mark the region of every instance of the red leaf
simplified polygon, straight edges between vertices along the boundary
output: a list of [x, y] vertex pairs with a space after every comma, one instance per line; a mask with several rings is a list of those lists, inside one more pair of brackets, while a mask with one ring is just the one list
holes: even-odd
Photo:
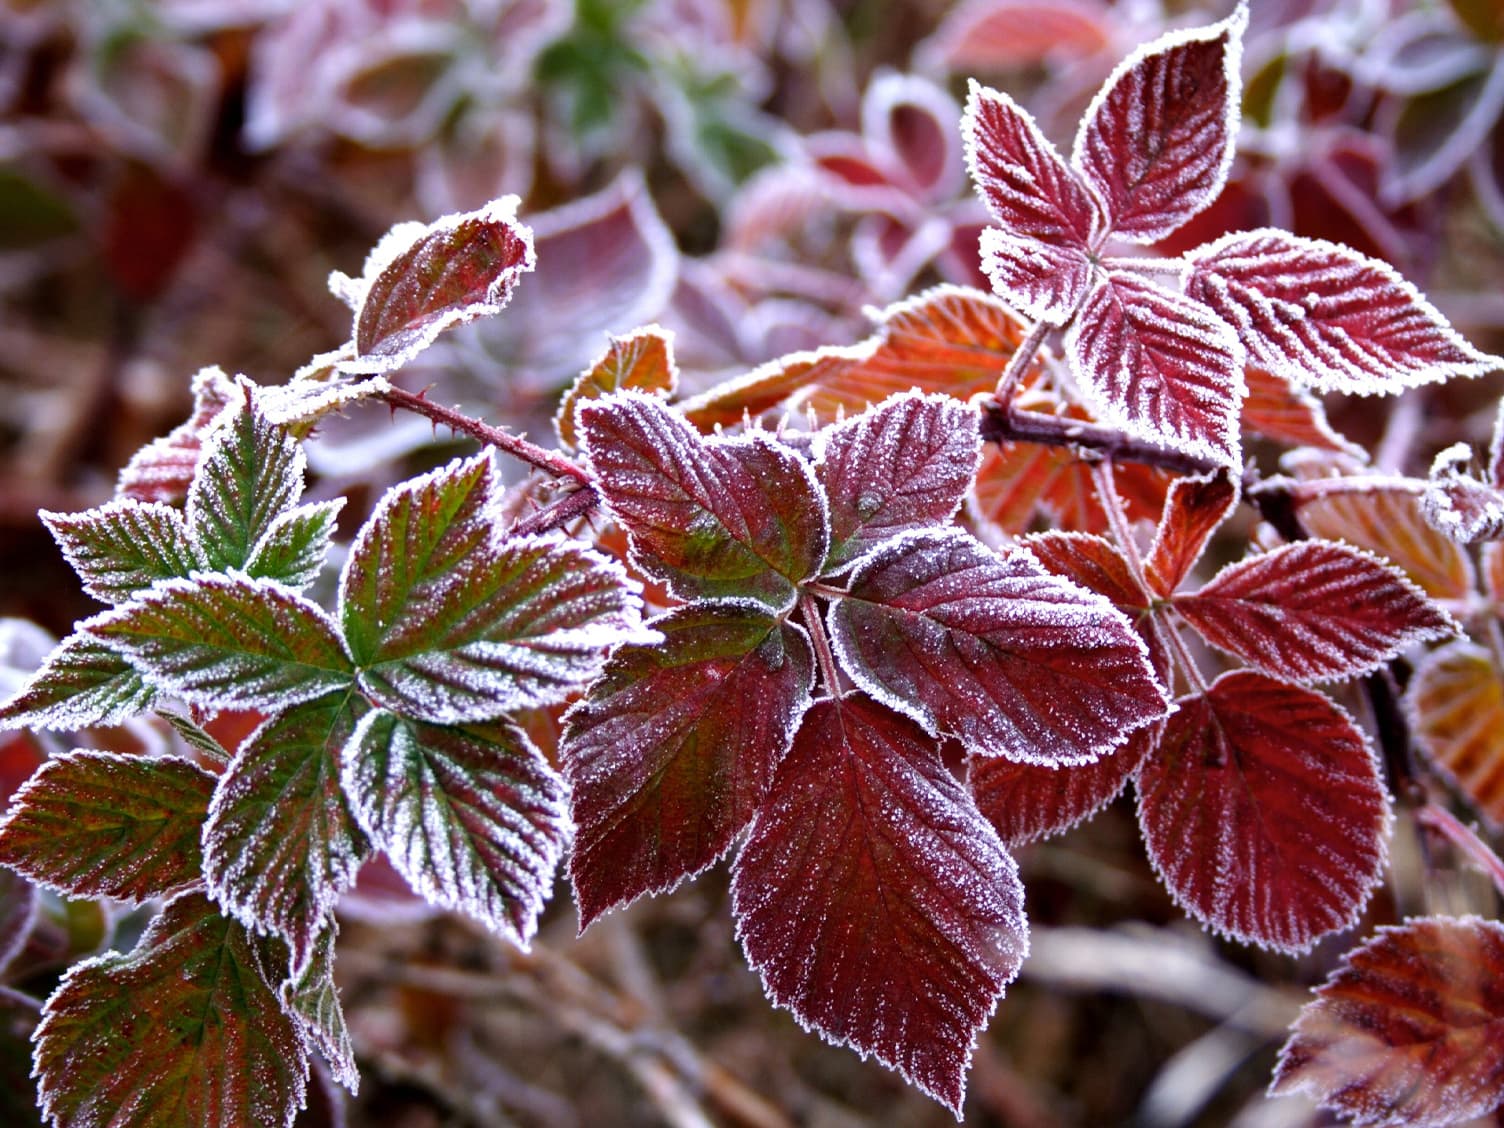
[[1353, 925], [1381, 876], [1391, 813], [1368, 741], [1343, 711], [1319, 693], [1249, 671], [1235, 671], [1219, 677], [1206, 694], [1184, 698], [1166, 724], [1158, 749], [1144, 762], [1137, 779], [1140, 824], [1150, 858], [1177, 903], [1200, 922], [1233, 939], [1291, 953], [1306, 951], [1320, 937]]
[[180, 503], [185, 500], [197, 467], [202, 444], [231, 404], [242, 402], [242, 395], [234, 380], [217, 367], [206, 367], [193, 376], [194, 407], [190, 418], [165, 436], [155, 440], [136, 452], [119, 475], [116, 496], [146, 502]]
[[1504, 366], [1504, 360], [1482, 353], [1464, 340], [1410, 282], [1388, 265], [1337, 244], [1294, 236], [1274, 228], [1229, 235], [1194, 252], [1186, 294], [1210, 307], [1237, 329], [1251, 361], [1297, 386], [1364, 395], [1396, 393], [1410, 387], [1460, 376], [1477, 376]]
[[1325, 1107], [1361, 1125], [1445, 1126], [1485, 1117], [1504, 1102], [1504, 924], [1471, 916], [1418, 918], [1380, 929], [1376, 936], [1344, 955], [1341, 964], [1302, 1011], [1277, 1063], [1271, 1093], [1307, 1092]]
[[1112, 802], [1136, 773], [1158, 737], [1159, 726], [1152, 726], [1133, 732], [1125, 742], [1094, 763], [1082, 766], [1054, 768], [1032, 764], [1020, 764], [1000, 757], [974, 758], [969, 762], [967, 782], [980, 811], [1008, 847], [1015, 848], [1066, 831], [1091, 817]]
[[1084, 298], [1096, 273], [1090, 256], [1102, 232], [1103, 216], [1083, 183], [1047, 141], [1031, 117], [1008, 96], [973, 83], [962, 123], [969, 167], [980, 194], [1000, 226], [986, 230], [982, 238], [983, 265], [997, 291], [1031, 318], [1064, 325]]
[[1373, 670], [1412, 644], [1448, 637], [1458, 630], [1457, 624], [1396, 569], [1374, 557], [1349, 546], [1323, 541], [1302, 541], [1230, 564], [1196, 593], [1177, 596], [1173, 605], [1209, 642], [1273, 676], [1299, 681], [1322, 681], [1358, 676]]
[[1305, 446], [1345, 453], [1361, 459], [1366, 457], [1366, 451], [1337, 432], [1329, 422], [1322, 402], [1308, 392], [1294, 388], [1288, 380], [1257, 367], [1245, 368], [1247, 395], [1242, 405], [1241, 420], [1243, 430], [1291, 446]]
[[919, 46], [918, 58], [933, 59], [955, 74], [1014, 69], [1052, 61], [1057, 57], [1084, 57], [1108, 47], [1111, 32], [1105, 23], [1106, 12], [1096, 5], [1073, 0], [971, 0], [953, 7], [932, 36]]
[[1067, 354], [1096, 414], [1141, 437], [1170, 448], [1232, 464], [1239, 463], [1238, 414], [1244, 393], [1242, 350], [1232, 329], [1196, 302], [1147, 280], [1116, 274], [1092, 290], [1066, 338]]
[[[0, 973], [4, 972], [7, 965], [24, 947], [37, 915], [38, 899], [36, 887], [12, 869], [0, 870]], [[4, 1025], [0, 1020], [0, 1037], [3, 1037]], [[0, 1102], [0, 1111], [6, 1107]]]
[[1104, 596], [1124, 611], [1148, 610], [1149, 598], [1135, 579], [1128, 561], [1114, 544], [1102, 537], [1091, 534], [1067, 531], [1050, 531], [1021, 539], [1019, 543], [1051, 573]]
[[815, 472], [828, 497], [832, 544], [824, 567], [829, 571], [849, 563], [869, 548], [907, 530], [951, 522], [971, 484], [982, 451], [976, 412], [952, 398], [911, 394], [889, 398], [883, 404], [826, 432]]
[[860, 694], [838, 700], [822, 699], [808, 712], [736, 863], [732, 893], [739, 938], [772, 999], [833, 1044], [847, 1044], [872, 1055], [960, 1114], [972, 1046], [1028, 948], [1017, 868], [922, 730]]
[[559, 436], [564, 445], [572, 449], [578, 445], [575, 411], [579, 404], [620, 389], [631, 388], [650, 393], [672, 394], [678, 386], [678, 371], [672, 349], [673, 333], [652, 324], [619, 337], [613, 337], [605, 353], [577, 379], [563, 397], [554, 421]]
[[1404, 703], [1415, 740], [1431, 764], [1463, 793], [1476, 811], [1494, 828], [1504, 828], [1504, 680], [1489, 651], [1465, 639], [1435, 651], [1420, 663], [1407, 689]]
[[1240, 5], [1228, 19], [1207, 27], [1173, 32], [1144, 46], [1119, 65], [1086, 111], [1071, 160], [1104, 205], [1112, 234], [1135, 242], [1152, 243], [1170, 234], [1217, 197], [1232, 161], [1239, 114], [1242, 35], [1247, 23], [1247, 8]]
[[1230, 471], [1222, 470], [1206, 476], [1175, 479], [1169, 491], [1162, 516], [1146, 562], [1146, 577], [1157, 595], [1169, 597], [1200, 558], [1210, 537], [1234, 509], [1238, 501], [1239, 487]]
[[914, 718], [929, 730], [959, 737], [969, 753], [1053, 765], [1087, 764], [1117, 745], [1131, 732], [1165, 715], [1167, 702], [1142, 644], [1127, 620], [1103, 598], [1047, 573], [1026, 553], [1000, 557], [960, 530], [931, 530], [907, 534], [870, 552], [852, 573], [848, 597], [838, 601], [830, 617], [836, 655], [857, 684], [887, 705]]
[[829, 541], [824, 499], [805, 460], [764, 434], [704, 439], [679, 415], [656, 398], [625, 391], [581, 406], [578, 415], [585, 448], [612, 515], [631, 533], [635, 561], [646, 573], [668, 581], [679, 597], [750, 597], [781, 607], [793, 598], [794, 584], [813, 575], [823, 562]]
[[756, 603], [713, 603], [681, 608], [651, 623], [666, 639], [660, 646], [624, 646], [615, 653], [601, 678], [567, 716], [562, 758], [572, 793], [572, 814], [577, 830], [571, 869], [582, 929], [607, 910], [646, 893], [664, 892], [718, 860], [762, 802], [810, 699], [815, 658], [801, 629], [778, 622]]
[[863, 134], [868, 141], [882, 146], [892, 153], [894, 168], [901, 183], [921, 200], [947, 202], [959, 189], [965, 174], [955, 132], [958, 107], [945, 90], [920, 75], [881, 72], [869, 82], [862, 104]]
[[1473, 592], [1473, 567], [1467, 555], [1457, 544], [1424, 521], [1416, 495], [1399, 489], [1358, 488], [1319, 496], [1301, 502], [1297, 515], [1311, 536], [1344, 541], [1389, 559], [1433, 599], [1466, 600]]

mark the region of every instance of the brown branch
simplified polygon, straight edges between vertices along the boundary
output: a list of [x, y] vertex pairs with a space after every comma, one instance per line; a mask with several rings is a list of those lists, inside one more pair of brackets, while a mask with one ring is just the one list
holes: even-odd
[[1107, 426], [1058, 416], [1021, 410], [994, 400], [982, 404], [981, 432], [983, 439], [990, 442], [1021, 441], [1053, 446], [1071, 447], [1119, 462], [1136, 462], [1183, 474], [1199, 475], [1211, 472], [1223, 464], [1212, 459], [1173, 450], [1134, 438]]

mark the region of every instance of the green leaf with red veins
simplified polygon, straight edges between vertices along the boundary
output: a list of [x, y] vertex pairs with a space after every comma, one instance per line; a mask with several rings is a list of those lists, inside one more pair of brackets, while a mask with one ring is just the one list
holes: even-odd
[[361, 279], [352, 280], [336, 273], [330, 286], [355, 307], [354, 340], [358, 359], [340, 362], [339, 368], [347, 372], [380, 374], [395, 371], [425, 349], [447, 328], [501, 312], [521, 275], [536, 265], [530, 230], [515, 219], [517, 197], [507, 195], [474, 212], [445, 216], [430, 224], [411, 222], [395, 225], [368, 254]]
[[167, 903], [129, 956], [112, 952], [73, 965], [47, 1002], [37, 1031], [34, 1060], [43, 1112], [55, 1125], [110, 1125], [114, 1128], [228, 1128], [289, 1126], [304, 1101], [308, 1063], [302, 1039], [262, 973], [253, 940], [238, 923], [220, 915], [202, 894], [186, 893]]
[[1150, 858], [1177, 903], [1199, 921], [1227, 937], [1288, 953], [1306, 952], [1321, 936], [1353, 926], [1382, 875], [1391, 815], [1377, 764], [1367, 741], [1346, 713], [1318, 692], [1249, 671], [1222, 674], [1205, 694], [1184, 698], [1138, 775], [1139, 821]]
[[774, 619], [760, 603], [748, 602], [703, 603], [675, 610], [650, 624], [665, 637], [657, 646], [626, 646], [615, 652], [602, 677], [567, 716], [562, 753], [577, 831], [570, 871], [583, 927], [609, 909], [647, 893], [664, 892], [721, 858], [762, 802], [811, 697], [814, 657], [803, 630]]
[[245, 740], [219, 781], [202, 834], [205, 854], [204, 871], [210, 893], [226, 911], [255, 932], [277, 934], [289, 943], [295, 968], [305, 964], [320, 934], [330, 927], [329, 916], [340, 893], [351, 885], [370, 848], [347, 805], [341, 786], [340, 753], [361, 715], [357, 698], [346, 690], [304, 703], [265, 721]]
[[281, 984], [279, 994], [285, 1012], [295, 1020], [312, 1046], [318, 1049], [329, 1067], [334, 1080], [353, 1094], [359, 1089], [359, 1074], [352, 1043], [333, 977], [336, 929], [332, 926], [320, 934], [307, 965], [296, 977]]
[[10, 866], [40, 885], [72, 897], [107, 897], [137, 901], [164, 894], [199, 880], [201, 867], [200, 831], [216, 778], [184, 759], [154, 759], [80, 750], [49, 759], [16, 793], [0, 830], [0, 864]]
[[200, 574], [196, 579], [168, 581], [144, 593], [139, 600], [81, 623], [80, 628], [118, 649], [160, 689], [207, 708], [220, 708], [232, 703], [238, 708], [282, 709], [349, 685], [354, 671], [331, 619], [318, 606], [278, 583], [245, 577]]
[[1390, 926], [1343, 956], [1342, 962], [1303, 1009], [1279, 1057], [1271, 1093], [1306, 1092], [1322, 1106], [1360, 1125], [1446, 1126], [1484, 1119], [1504, 1104], [1504, 924], [1474, 916], [1421, 918]]
[[980, 460], [981, 440], [975, 411], [951, 397], [910, 393], [889, 398], [877, 407], [826, 431], [815, 471], [830, 504], [831, 543], [825, 564], [827, 572], [840, 569], [877, 544], [907, 530], [950, 523], [972, 483]]
[[188, 493], [186, 517], [191, 537], [212, 570], [246, 567], [258, 544], [279, 516], [292, 508], [302, 494], [305, 462], [302, 446], [283, 428], [272, 426], [261, 413], [250, 385], [241, 384], [242, 401], [205, 443], [201, 460]]
[[1229, 565], [1197, 592], [1176, 597], [1173, 606], [1211, 643], [1271, 675], [1297, 681], [1322, 681], [1358, 676], [1371, 671], [1412, 645], [1458, 634], [1458, 624], [1394, 567], [1358, 549], [1329, 541], [1306, 541], [1283, 546]]
[[299, 506], [279, 515], [257, 543], [245, 566], [245, 570], [251, 577], [274, 579], [299, 591], [312, 583], [323, 567], [344, 499], [340, 498], [326, 502]]
[[190, 539], [181, 513], [169, 505], [118, 499], [98, 508], [71, 514], [54, 513], [44, 510], [38, 513], [83, 583], [84, 592], [103, 602], [116, 604], [128, 601], [140, 590], [159, 580], [184, 576], [207, 563], [197, 545]]
[[826, 1039], [874, 1056], [959, 1114], [974, 1041], [1027, 952], [1027, 929], [1017, 868], [962, 786], [944, 766], [934, 742], [918, 726], [861, 694], [817, 701], [808, 711], [736, 862], [732, 889], [738, 936], [772, 999]]
[[932, 530], [906, 534], [877, 548], [855, 564], [847, 597], [838, 600], [830, 616], [837, 659], [857, 684], [887, 705], [916, 719], [930, 732], [957, 736], [971, 753], [1058, 766], [1087, 764], [1121, 743], [1129, 733], [1166, 715], [1169, 703], [1132, 624], [1104, 598], [1048, 573], [1024, 552], [1002, 558], [961, 530]]
[[1145, 563], [1146, 577], [1154, 593], [1162, 597], [1170, 596], [1190, 572], [1201, 556], [1210, 538], [1232, 512], [1238, 502], [1239, 488], [1230, 469], [1220, 469], [1208, 475], [1177, 478], [1171, 486], [1165, 501], [1165, 506]]
[[0, 730], [18, 728], [75, 730], [90, 727], [116, 725], [149, 709], [156, 694], [129, 662], [115, 650], [88, 634], [77, 632], [61, 642], [38, 671], [13, 697], [0, 706]]
[[803, 459], [768, 436], [756, 433], [734, 438], [703, 438], [681, 416], [656, 398], [628, 392], [581, 405], [577, 414], [589, 460], [611, 514], [629, 531], [635, 560], [644, 571], [667, 582], [679, 598], [753, 598], [781, 610], [793, 603], [796, 584], [813, 576], [824, 561], [829, 541], [827, 509], [812, 472]]
[[673, 333], [656, 325], [642, 327], [620, 337], [612, 337], [607, 350], [592, 366], [580, 375], [563, 397], [554, 421], [556, 430], [563, 444], [571, 449], [577, 448], [579, 439], [575, 413], [579, 405], [621, 389], [633, 389], [654, 394], [671, 395], [678, 387], [678, 369], [673, 356]]
[[342, 765], [345, 789], [362, 826], [411, 887], [431, 903], [463, 912], [521, 946], [527, 947], [548, 894], [567, 833], [565, 785], [522, 730], [511, 722], [455, 727], [437, 727], [377, 709], [365, 717], [344, 750]]
[[379, 704], [437, 725], [491, 721], [515, 709], [558, 702], [599, 673], [605, 651], [620, 642], [645, 640], [636, 590], [615, 561], [556, 537], [501, 537], [492, 503], [498, 485], [485, 455], [432, 472], [395, 488], [384, 497], [352, 546], [341, 580], [341, 621], [356, 661], [363, 690]]

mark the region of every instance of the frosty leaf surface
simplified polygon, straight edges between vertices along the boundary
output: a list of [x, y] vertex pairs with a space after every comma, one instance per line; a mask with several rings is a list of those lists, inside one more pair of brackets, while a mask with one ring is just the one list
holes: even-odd
[[849, 597], [840, 600], [831, 613], [832, 641], [841, 664], [861, 688], [935, 732], [958, 736], [970, 753], [1056, 766], [1089, 763], [1165, 712], [1168, 704], [1133, 627], [1107, 600], [1048, 573], [1024, 553], [1002, 558], [960, 530], [932, 530], [903, 535], [861, 558], [852, 573]]
[[1312, 536], [1345, 541], [1389, 560], [1430, 596], [1437, 599], [1465, 600], [1473, 589], [1473, 567], [1465, 552], [1452, 540], [1431, 526], [1424, 518], [1416, 495], [1397, 489], [1360, 489], [1320, 496], [1301, 503], [1298, 512], [1301, 523]]
[[435, 726], [377, 709], [366, 716], [345, 749], [342, 762], [345, 785], [359, 822], [412, 888], [433, 904], [465, 913], [524, 948], [531, 941], [567, 835], [565, 785], [521, 729], [508, 721], [457, 727]]
[[904, 531], [951, 522], [971, 484], [979, 461], [981, 444], [975, 411], [952, 398], [911, 394], [895, 397], [827, 432], [815, 470], [829, 503], [831, 543], [824, 567], [828, 571], [844, 566], [875, 545]]
[[1417, 289], [1388, 265], [1335, 243], [1295, 236], [1272, 228], [1229, 235], [1194, 253], [1186, 292], [1234, 326], [1254, 363], [1298, 386], [1363, 395], [1391, 394], [1426, 383], [1487, 373], [1504, 365], [1501, 359], [1482, 353], [1463, 339]]
[[1015, 762], [1001, 757], [974, 757], [968, 764], [967, 783], [978, 808], [1008, 848], [1015, 848], [1061, 833], [1088, 819], [1114, 801], [1137, 771], [1158, 737], [1159, 726], [1150, 726], [1132, 733], [1122, 744], [1091, 764], [1060, 768]]
[[187, 499], [187, 523], [193, 539], [212, 570], [243, 568], [277, 517], [294, 506], [302, 492], [305, 457], [300, 444], [284, 429], [269, 424], [259, 411], [249, 385], [240, 386], [241, 402], [207, 441]]
[[535, 260], [530, 231], [516, 220], [517, 197], [503, 197], [474, 212], [446, 216], [428, 225], [412, 222], [398, 224], [382, 238], [368, 256], [361, 280], [338, 279], [338, 283], [355, 299], [354, 340], [357, 358], [341, 366], [351, 372], [385, 373], [395, 370], [422, 351], [446, 329], [454, 325], [498, 314], [506, 304], [521, 274], [533, 269]]
[[1086, 295], [1095, 273], [1091, 257], [1104, 220], [1086, 187], [1043, 135], [1030, 115], [1007, 95], [973, 84], [962, 123], [968, 162], [978, 192], [999, 225], [984, 232], [981, 246], [982, 264], [999, 295], [1032, 318], [1064, 325]]
[[116, 725], [149, 709], [156, 693], [120, 653], [93, 637], [80, 631], [63, 640], [33, 677], [16, 695], [0, 706], [0, 728], [68, 729]]
[[1135, 579], [1128, 561], [1116, 545], [1103, 537], [1081, 532], [1053, 530], [1024, 538], [1019, 542], [1047, 571], [1103, 596], [1123, 610], [1134, 612], [1148, 609], [1148, 598]]
[[201, 860], [199, 833], [216, 777], [186, 761], [168, 758], [155, 759], [79, 750], [49, 759], [13, 796], [7, 817], [0, 824], [0, 864], [9, 866], [41, 885], [71, 897], [111, 897], [135, 902], [172, 891], [199, 879]]
[[1071, 161], [1105, 207], [1108, 227], [1115, 236], [1148, 244], [1164, 238], [1212, 202], [1222, 188], [1234, 155], [1241, 91], [1240, 69], [1242, 36], [1247, 23], [1247, 8], [1240, 6], [1230, 18], [1208, 27], [1173, 32], [1141, 48], [1117, 67], [1085, 113]]
[[332, 926], [319, 934], [307, 965], [297, 976], [280, 985], [279, 994], [285, 1012], [291, 1015], [312, 1047], [317, 1048], [328, 1065], [334, 1080], [353, 1094], [359, 1089], [359, 1074], [352, 1043], [333, 977], [336, 929]]
[[1348, 953], [1300, 1014], [1276, 1065], [1272, 1094], [1303, 1092], [1358, 1125], [1401, 1124], [1439, 1128], [1484, 1117], [1504, 1104], [1504, 924], [1472, 916], [1418, 918], [1380, 929], [1376, 935]]
[[1016, 866], [962, 787], [943, 766], [934, 743], [916, 724], [858, 693], [811, 706], [736, 862], [732, 890], [739, 939], [772, 999], [829, 1041], [871, 1054], [960, 1115], [972, 1046], [1027, 951], [1027, 930]]
[[1362, 551], [1329, 541], [1301, 541], [1230, 564], [1197, 592], [1176, 597], [1173, 606], [1211, 643], [1271, 675], [1297, 681], [1321, 681], [1358, 676], [1378, 667], [1412, 644], [1448, 637], [1458, 630], [1456, 622], [1393, 567]]
[[323, 567], [344, 499], [338, 498], [330, 501], [299, 506], [276, 517], [256, 545], [245, 565], [245, 570], [250, 577], [273, 579], [299, 591], [311, 584]]
[[83, 591], [105, 603], [118, 604], [130, 600], [136, 592], [158, 580], [184, 576], [205, 563], [200, 548], [190, 540], [180, 512], [167, 504], [118, 499], [98, 508], [68, 515], [44, 510], [38, 513], [82, 581]]
[[555, 425], [562, 443], [571, 450], [579, 444], [575, 413], [580, 403], [599, 398], [617, 390], [632, 389], [647, 393], [671, 395], [678, 386], [678, 369], [673, 356], [672, 332], [651, 324], [618, 337], [613, 337], [605, 353], [577, 379], [564, 396], [555, 419]]
[[645, 571], [666, 581], [681, 598], [712, 597], [753, 598], [782, 609], [793, 597], [794, 585], [817, 572], [829, 546], [826, 507], [811, 471], [802, 459], [764, 434], [704, 439], [680, 416], [658, 400], [638, 393], [622, 393], [582, 406], [578, 413], [586, 450], [610, 511], [631, 535], [636, 560]]
[[120, 650], [156, 685], [194, 704], [215, 708], [230, 700], [244, 708], [282, 708], [351, 684], [351, 662], [331, 620], [318, 606], [280, 584], [246, 577], [199, 574], [196, 579], [168, 581], [143, 594], [138, 601], [84, 622], [83, 629]]
[[1480, 480], [1471, 471], [1474, 455], [1466, 443], [1458, 443], [1439, 452], [1432, 463], [1427, 486], [1420, 498], [1421, 512], [1432, 526], [1460, 544], [1499, 539], [1504, 533], [1504, 493]]
[[1322, 694], [1251, 671], [1235, 671], [1220, 676], [1206, 694], [1184, 698], [1167, 722], [1156, 751], [1145, 760], [1137, 779], [1140, 825], [1151, 861], [1177, 903], [1199, 922], [1230, 938], [1289, 953], [1305, 952], [1320, 937], [1353, 925], [1381, 875], [1391, 814], [1371, 748], [1348, 716]]
[[1209, 475], [1175, 479], [1165, 500], [1165, 508], [1145, 562], [1146, 577], [1157, 596], [1168, 597], [1178, 588], [1202, 554], [1210, 537], [1234, 509], [1238, 499], [1238, 486], [1230, 471], [1219, 471]]
[[56, 1124], [121, 1128], [237, 1128], [246, 1124], [289, 1127], [304, 1098], [308, 1059], [301, 1039], [260, 970], [252, 940], [237, 923], [220, 915], [202, 894], [186, 893], [167, 903], [129, 956], [113, 952], [73, 965], [46, 1004], [36, 1038], [35, 1067], [43, 1113]]
[[166, 436], [156, 439], [135, 453], [120, 474], [117, 485], [117, 497], [147, 502], [179, 503], [185, 500], [198, 465], [204, 440], [223, 421], [222, 417], [231, 404], [239, 400], [241, 393], [235, 381], [216, 366], [199, 370], [192, 380], [194, 404], [191, 416]]
[[1065, 342], [1072, 368], [1102, 417], [1151, 442], [1232, 465], [1239, 462], [1238, 412], [1244, 392], [1242, 348], [1229, 324], [1207, 314], [1204, 306], [1156, 283], [1119, 274], [1092, 289]]
[[665, 640], [656, 646], [626, 646], [617, 651], [587, 695], [568, 713], [562, 751], [576, 833], [571, 873], [583, 927], [608, 909], [647, 893], [664, 892], [720, 858], [763, 800], [810, 698], [815, 657], [802, 630], [776, 620], [759, 603], [695, 603], [652, 621]]
[[1504, 828], [1504, 680], [1488, 651], [1466, 639], [1434, 651], [1419, 664], [1406, 691], [1405, 706], [1415, 740], [1428, 761], [1463, 793], [1477, 812], [1496, 828]]
[[340, 893], [350, 885], [370, 848], [341, 791], [340, 754], [360, 715], [349, 691], [340, 691], [299, 705], [267, 720], [244, 741], [218, 783], [203, 834], [205, 875], [210, 893], [226, 912], [257, 933], [280, 935], [289, 945], [294, 965], [301, 968], [315, 949], [319, 934], [330, 927], [329, 915]]

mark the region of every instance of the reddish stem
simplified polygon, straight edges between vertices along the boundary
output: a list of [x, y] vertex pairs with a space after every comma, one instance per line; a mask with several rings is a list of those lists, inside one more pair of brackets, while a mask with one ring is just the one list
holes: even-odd
[[1470, 828], [1464, 824], [1444, 808], [1430, 801], [1415, 811], [1417, 821], [1421, 826], [1439, 833], [1490, 877], [1500, 895], [1504, 897], [1504, 860]]

